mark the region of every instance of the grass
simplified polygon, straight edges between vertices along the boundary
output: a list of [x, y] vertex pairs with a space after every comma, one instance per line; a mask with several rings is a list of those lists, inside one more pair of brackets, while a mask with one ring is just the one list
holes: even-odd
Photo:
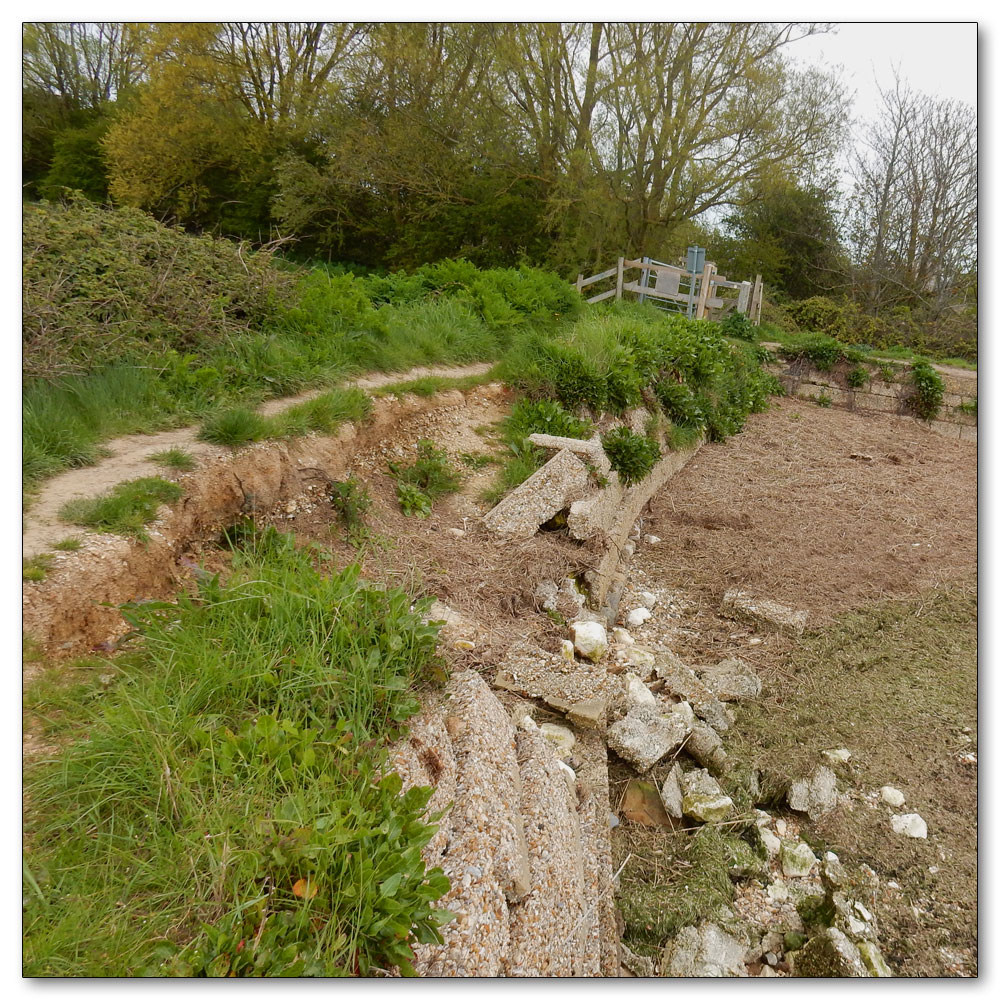
[[432, 907], [449, 885], [439, 870], [426, 871], [419, 852], [433, 832], [424, 815], [430, 789], [414, 789], [401, 796], [399, 778], [385, 774], [386, 746], [405, 731], [405, 722], [419, 707], [413, 688], [438, 672], [436, 629], [421, 622], [427, 606], [402, 592], [366, 588], [355, 565], [339, 572], [320, 572], [313, 551], [296, 549], [292, 538], [269, 531], [252, 535], [246, 548], [234, 554], [233, 575], [225, 587], [212, 577], [175, 603], [136, 604], [123, 609], [137, 635], [134, 650], [106, 664], [81, 665], [62, 690], [46, 674], [25, 698], [29, 711], [45, 715], [64, 749], [47, 761], [28, 762], [23, 974], [33, 976], [236, 975], [367, 975], [377, 968], [408, 967], [412, 940], [438, 940], [437, 926], [450, 916]]
[[361, 390], [351, 388], [332, 390], [287, 408], [275, 415], [268, 417], [244, 407], [222, 410], [209, 416], [203, 424], [198, 436], [200, 440], [235, 448], [266, 439], [283, 439], [314, 433], [331, 434], [345, 421], [363, 419], [371, 411], [371, 401]]
[[[868, 864], [885, 881], [896, 880], [901, 891], [881, 896], [882, 948], [893, 967], [911, 976], [949, 976], [941, 950], [977, 949], [976, 907], [978, 870], [976, 767], [961, 763], [961, 754], [977, 751], [977, 610], [975, 586], [954, 584], [903, 601], [883, 602], [843, 616], [824, 630], [808, 634], [782, 666], [783, 678], [765, 690], [764, 698], [743, 707], [738, 723], [726, 735], [726, 749], [735, 758], [754, 762], [764, 773], [766, 789], [777, 795], [790, 779], [809, 773], [823, 761], [822, 750], [845, 746], [853, 754], [849, 764], [837, 766], [839, 785], [869, 791], [890, 783], [904, 792], [907, 800], [904, 812], [918, 812], [927, 822], [931, 840], [913, 841], [892, 835], [885, 808], [871, 810], [861, 804], [829, 814], [811, 833], [815, 848], [834, 850], [847, 862]], [[914, 917], [913, 905], [927, 911], [927, 899], [938, 901], [923, 917]]]
[[73, 537], [68, 537], [53, 544], [51, 548], [58, 551], [76, 551], [81, 548], [82, 544], [80, 539]]
[[132, 536], [141, 540], [149, 539], [144, 527], [155, 520], [159, 506], [179, 499], [184, 491], [177, 484], [158, 477], [147, 477], [121, 483], [105, 494], [96, 498], [83, 498], [70, 501], [59, 511], [59, 517], [64, 521], [99, 531]]
[[44, 580], [52, 566], [53, 558], [51, 555], [41, 554], [23, 560], [22, 571], [22, 580], [30, 582], [38, 582]]
[[428, 398], [440, 392], [455, 390], [465, 391], [497, 380], [493, 368], [491, 370], [481, 375], [455, 376], [427, 376], [414, 380], [394, 382], [373, 390], [372, 395], [379, 397], [389, 395], [399, 395], [410, 394]]
[[197, 464], [196, 459], [185, 449], [176, 447], [150, 454], [150, 460], [155, 463], [179, 472], [189, 471], [195, 468]]

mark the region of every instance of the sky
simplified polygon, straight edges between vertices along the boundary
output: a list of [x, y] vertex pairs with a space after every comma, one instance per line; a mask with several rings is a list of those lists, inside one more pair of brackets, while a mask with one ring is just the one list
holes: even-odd
[[880, 104], [879, 87], [892, 88], [895, 69], [912, 89], [940, 99], [953, 99], [977, 106], [977, 23], [839, 23], [832, 32], [813, 36], [794, 43], [786, 51], [800, 62], [842, 67], [841, 79], [855, 95], [854, 112], [857, 118], [870, 119], [877, 115]]

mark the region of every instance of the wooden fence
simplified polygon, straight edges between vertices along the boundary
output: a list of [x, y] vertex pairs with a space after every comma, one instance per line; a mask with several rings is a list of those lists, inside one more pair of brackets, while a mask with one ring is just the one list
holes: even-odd
[[[636, 260], [619, 257], [617, 266], [588, 277], [578, 276], [576, 287], [582, 296], [585, 288], [614, 280], [613, 286], [588, 297], [586, 302], [594, 303], [613, 298], [622, 299], [625, 293], [634, 294], [641, 300], [649, 300], [663, 308], [687, 314], [698, 319], [720, 320], [733, 311], [747, 315], [755, 325], [759, 325], [763, 297], [761, 276], [757, 275], [755, 281], [734, 282], [719, 274], [714, 263], [706, 262], [702, 274], [692, 274], [683, 268], [644, 258]], [[639, 271], [637, 278], [626, 280], [626, 271]]]

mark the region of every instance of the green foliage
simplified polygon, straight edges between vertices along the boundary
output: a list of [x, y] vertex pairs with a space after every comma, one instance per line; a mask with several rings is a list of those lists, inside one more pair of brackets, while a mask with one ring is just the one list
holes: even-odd
[[943, 399], [945, 386], [942, 377], [927, 360], [916, 360], [911, 367], [911, 378], [915, 393], [907, 399], [907, 403], [912, 412], [921, 419], [931, 421], [937, 416]]
[[405, 516], [417, 515], [418, 517], [425, 518], [429, 517], [432, 511], [432, 500], [426, 493], [413, 484], [402, 482], [397, 482], [397, 497], [402, 511]]
[[37, 885], [24, 914], [25, 968], [28, 975], [331, 976], [370, 975], [377, 969], [411, 970], [412, 943], [440, 941], [439, 927], [452, 915], [432, 905], [449, 887], [439, 868], [427, 871], [420, 853], [436, 829], [425, 813], [431, 788], [415, 788], [401, 795], [401, 780], [387, 770], [387, 746], [405, 734], [405, 722], [420, 708], [412, 689], [439, 671], [435, 627], [422, 622], [429, 602], [363, 585], [356, 565], [332, 574], [316, 568], [317, 551], [295, 547], [294, 539], [267, 528], [234, 553], [232, 577], [225, 586], [206, 574], [197, 591], [173, 600], [124, 605], [138, 648], [115, 659], [116, 684], [74, 709], [78, 727], [61, 734], [65, 749], [56, 759], [29, 764], [26, 782], [35, 803], [28, 829], [32, 878]]
[[978, 411], [978, 399], [971, 399], [973, 400], [964, 401], [953, 408], [958, 412], [970, 415], [977, 415]]
[[661, 456], [659, 445], [654, 441], [644, 436], [635, 434], [626, 427], [619, 427], [602, 436], [602, 443], [613, 470], [617, 472], [622, 482], [628, 487], [644, 480]]
[[832, 399], [825, 393], [820, 393], [815, 399], [817, 405], [823, 408], [830, 408], [832, 405]]
[[264, 439], [268, 435], [271, 425], [267, 418], [246, 407], [238, 407], [219, 411], [206, 418], [198, 434], [199, 440], [235, 448]]
[[343, 481], [329, 481], [327, 485], [327, 495], [333, 508], [348, 532], [349, 537], [359, 539], [364, 536], [366, 530], [364, 517], [371, 505], [371, 499], [363, 483], [352, 476]]
[[22, 579], [31, 582], [37, 582], [44, 580], [53, 563], [53, 557], [48, 554], [39, 554], [22, 561]]
[[72, 537], [68, 537], [53, 544], [51, 547], [58, 551], [76, 551], [80, 549], [82, 545], [80, 539]]
[[155, 453], [149, 456], [151, 461], [177, 471], [189, 471], [196, 467], [196, 460], [189, 452], [181, 448], [176, 447]]
[[871, 380], [871, 375], [868, 369], [862, 365], [857, 365], [846, 373], [845, 378], [848, 386], [853, 389], [862, 389]]
[[141, 540], [149, 538], [144, 527], [155, 519], [159, 505], [179, 500], [183, 491], [178, 484], [156, 477], [147, 477], [121, 483], [99, 498], [83, 498], [70, 501], [61, 508], [59, 516], [62, 520], [99, 531], [133, 536]]
[[822, 334], [803, 334], [786, 340], [779, 348], [779, 354], [788, 360], [805, 359], [812, 363], [818, 370], [827, 371], [833, 368], [835, 364], [844, 363], [855, 365], [867, 359], [869, 352], [860, 348], [848, 346], [830, 336]]
[[450, 466], [446, 451], [435, 447], [432, 441], [422, 438], [417, 444], [417, 458], [407, 466], [390, 462], [389, 467], [397, 482], [397, 495], [403, 513], [407, 516], [416, 515], [424, 519], [430, 515], [433, 501], [439, 497], [456, 491], [461, 483], [461, 475]]
[[275, 302], [289, 292], [289, 279], [271, 266], [269, 253], [253, 254], [228, 241], [193, 236], [165, 226], [132, 209], [107, 210], [84, 200], [67, 204], [26, 204], [23, 209], [23, 366], [26, 373], [50, 376], [57, 372], [84, 371], [173, 349], [205, 348], [273, 317]]
[[720, 329], [725, 336], [733, 337], [751, 342], [756, 341], [759, 332], [747, 315], [734, 310], [727, 315], [720, 325]]

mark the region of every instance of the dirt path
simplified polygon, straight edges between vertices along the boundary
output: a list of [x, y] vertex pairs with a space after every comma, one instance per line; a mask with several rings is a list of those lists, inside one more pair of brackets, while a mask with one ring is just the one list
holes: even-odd
[[[69, 470], [47, 481], [24, 518], [22, 547], [24, 556], [29, 557], [45, 551], [58, 541], [70, 537], [83, 537], [85, 530], [67, 524], [59, 519], [58, 512], [69, 500], [98, 495], [121, 482], [137, 478], [164, 474], [164, 468], [150, 460], [151, 455], [173, 448], [182, 448], [200, 462], [230, 453], [228, 448], [197, 440], [198, 424], [183, 428], [149, 434], [132, 434], [105, 443], [110, 455], [95, 465]], [[430, 376], [459, 377], [483, 374], [489, 370], [491, 364], [481, 363], [455, 367], [440, 366], [415, 368], [403, 373], [381, 373], [357, 378], [343, 384], [370, 391], [399, 381], [411, 381]], [[293, 396], [268, 401], [258, 408], [262, 415], [271, 416], [328, 390], [324, 387]]]

